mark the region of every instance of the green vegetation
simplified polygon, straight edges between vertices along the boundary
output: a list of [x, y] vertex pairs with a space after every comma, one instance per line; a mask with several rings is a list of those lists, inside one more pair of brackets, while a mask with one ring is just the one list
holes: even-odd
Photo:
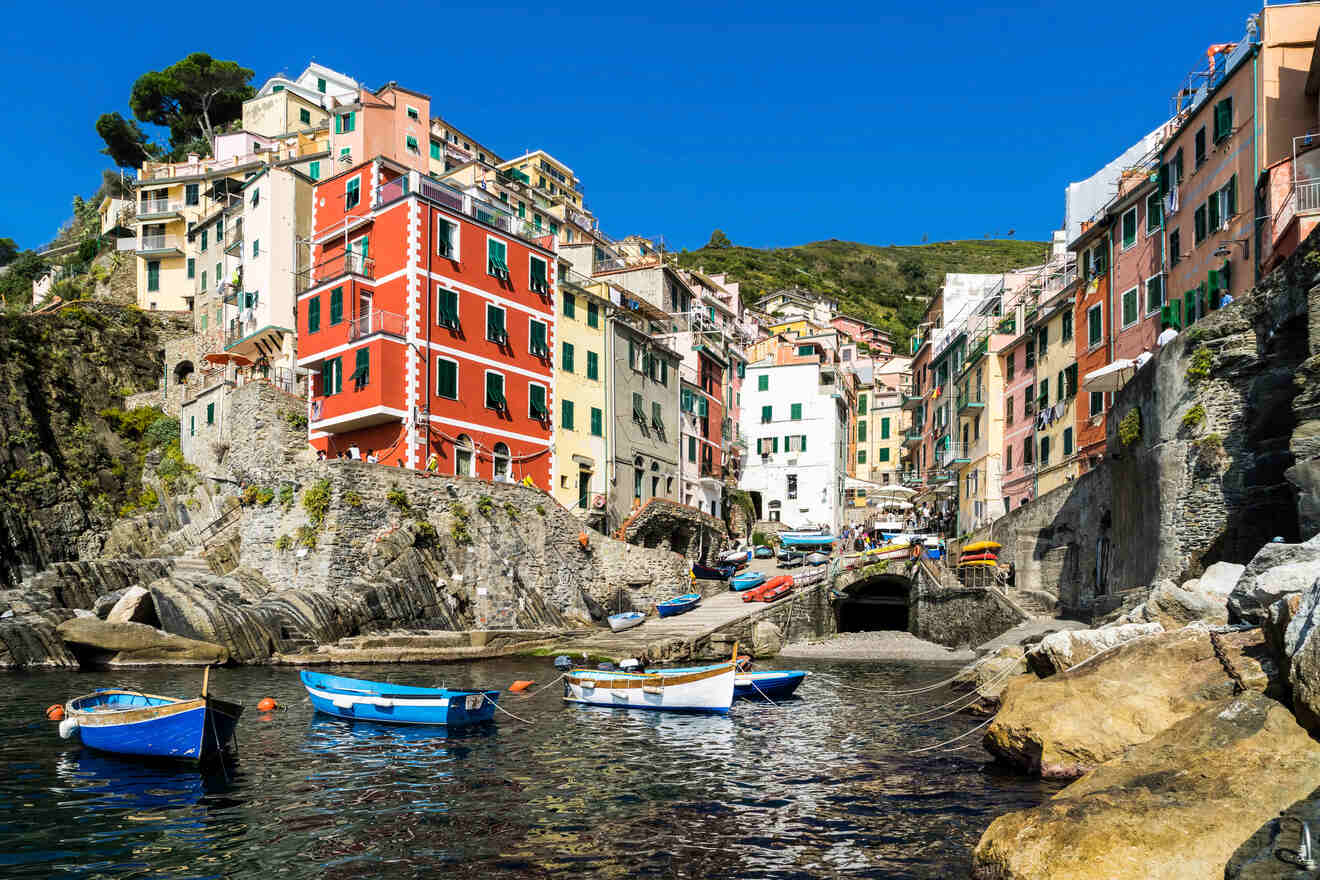
[[458, 545], [467, 545], [472, 543], [472, 538], [469, 530], [470, 516], [466, 508], [460, 504], [453, 504], [449, 510], [454, 521], [451, 530], [451, 537]]
[[1221, 435], [1215, 433], [1210, 433], [1194, 440], [1193, 445], [1197, 452], [1199, 461], [1204, 466], [1211, 467], [1222, 461], [1226, 454]]
[[320, 480], [312, 487], [303, 492], [302, 505], [307, 514], [312, 527], [318, 529], [322, 526], [329, 509], [330, 501], [330, 485], [328, 480]]
[[308, 426], [308, 420], [305, 412], [293, 410], [286, 410], [281, 413], [284, 420], [291, 430], [300, 433], [305, 433]]
[[287, 483], [281, 486], [278, 494], [279, 502], [286, 510], [293, 504], [295, 496], [295, 491], [292, 485]]
[[1181, 424], [1184, 429], [1191, 430], [1196, 428], [1205, 422], [1206, 412], [1204, 406], [1198, 403], [1186, 412], [1181, 420]]
[[543, 505], [537, 504], [535, 508], [536, 513], [543, 517], [546, 515], [546, 511]]
[[297, 531], [297, 544], [308, 549], [313, 549], [317, 546], [318, 536], [317, 529], [311, 526], [304, 525], [299, 527]]
[[512, 520], [518, 520], [518, 511], [516, 506], [510, 502], [506, 502], [504, 508], [506, 515]]
[[1189, 382], [1198, 383], [1209, 378], [1213, 364], [1213, 357], [1209, 349], [1203, 346], [1197, 348], [1192, 355], [1191, 360], [1186, 372], [1186, 376]]
[[345, 505], [353, 509], [361, 508], [363, 504], [361, 497], [357, 492], [350, 490], [343, 494], [342, 499]]
[[386, 495], [386, 499], [389, 504], [402, 512], [408, 511], [410, 507], [410, 503], [405, 491], [396, 487], [387, 491]]
[[1123, 446], [1128, 447], [1141, 438], [1141, 419], [1139, 407], [1133, 407], [1121, 419], [1118, 426], [1118, 436]]
[[878, 246], [831, 240], [784, 248], [760, 249], [734, 246], [718, 230], [709, 244], [699, 250], [679, 253], [678, 262], [686, 268], [700, 268], [709, 273], [727, 272], [740, 285], [744, 301], [752, 304], [763, 295], [781, 289], [799, 287], [838, 298], [840, 311], [878, 326], [894, 335], [894, 343], [903, 344], [947, 272], [991, 273], [1042, 263], [1048, 250], [1047, 243], [1009, 240], [971, 240], [908, 246]]
[[481, 495], [477, 502], [477, 509], [481, 516], [485, 518], [490, 518], [493, 512], [494, 506], [493, 500], [488, 495]]
[[274, 491], [266, 487], [261, 487], [257, 490], [255, 499], [257, 503], [263, 506], [267, 506], [274, 500], [275, 496]]
[[751, 536], [751, 543], [756, 546], [768, 545], [768, 540], [767, 535], [763, 532], [759, 531], [754, 531]]
[[258, 487], [252, 485], [244, 487], [241, 492], [240, 501], [243, 506], [251, 506], [256, 503], [258, 491]]
[[415, 525], [414, 530], [414, 545], [420, 548], [433, 546], [438, 540], [438, 534], [433, 524], [426, 520], [418, 520]]
[[279, 552], [284, 552], [292, 548], [293, 544], [293, 539], [287, 534], [282, 534], [274, 541], [274, 549]]

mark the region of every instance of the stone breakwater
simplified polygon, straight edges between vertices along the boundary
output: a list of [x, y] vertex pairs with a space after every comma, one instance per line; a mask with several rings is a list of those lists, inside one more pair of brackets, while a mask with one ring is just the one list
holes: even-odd
[[1165, 580], [1148, 591], [1146, 601], [1119, 612], [1097, 629], [1053, 633], [1034, 643], [1006, 647], [962, 676], [975, 710], [994, 713], [982, 742], [994, 758], [1027, 774], [1075, 780], [1041, 807], [1001, 816], [987, 828], [973, 854], [973, 874], [981, 880], [1088, 880], [1092, 878], [1280, 878], [1300, 876], [1279, 852], [1295, 851], [1299, 824], [1279, 821], [1280, 814], [1320, 817], [1320, 679], [1320, 536], [1299, 544], [1268, 544], [1245, 566], [1212, 566], [1203, 576], [1177, 586]]
[[[448, 632], [523, 630], [536, 634], [581, 628], [618, 607], [643, 609], [688, 587], [687, 561], [677, 553], [627, 544], [594, 533], [542, 491], [522, 486], [422, 474], [356, 462], [292, 464], [202, 543], [193, 525], [152, 544], [181, 550], [178, 555], [154, 559], [123, 558], [61, 563], [0, 594], [0, 668], [195, 662], [260, 663], [317, 651], [340, 640], [398, 629]], [[221, 518], [239, 503], [232, 496], [213, 505]]]

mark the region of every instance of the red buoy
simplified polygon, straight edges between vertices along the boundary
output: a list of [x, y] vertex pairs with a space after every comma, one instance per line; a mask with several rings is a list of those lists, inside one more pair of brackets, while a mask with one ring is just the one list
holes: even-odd
[[520, 693], [525, 691], [525, 690], [536, 682], [533, 680], [517, 680], [509, 686], [509, 691], [513, 693]]
[[47, 708], [46, 713], [45, 713], [48, 720], [55, 721], [62, 721], [66, 715], [62, 706], [58, 704], [53, 704]]
[[267, 697], [260, 700], [257, 707], [259, 712], [268, 712], [273, 711], [278, 708], [277, 702], [272, 698]]

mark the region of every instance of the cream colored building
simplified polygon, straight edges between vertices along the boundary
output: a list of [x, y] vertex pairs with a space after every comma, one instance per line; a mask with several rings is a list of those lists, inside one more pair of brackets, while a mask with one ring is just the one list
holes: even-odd
[[1027, 324], [1035, 333], [1034, 452], [1036, 475], [1035, 498], [1056, 488], [1077, 476], [1076, 449], [1076, 416], [1075, 403], [1078, 385], [1076, 344], [1073, 306], [1078, 286], [1074, 283], [1041, 300], [1037, 314]]
[[607, 286], [561, 267], [560, 303], [554, 331], [555, 399], [559, 420], [554, 432], [553, 494], [557, 501], [590, 521], [594, 515], [603, 522], [609, 488], [607, 478], [608, 447], [606, 434], [612, 427], [607, 419], [609, 369], [607, 325], [614, 310]]
[[958, 489], [958, 532], [968, 532], [1005, 514], [1002, 488], [1004, 444], [1004, 377], [998, 351], [1013, 340], [1013, 335], [997, 333], [1002, 321], [998, 313], [999, 296], [994, 296], [984, 303], [978, 313], [968, 319], [966, 353], [961, 370], [954, 381], [954, 407], [957, 435], [956, 444], [965, 451], [956, 468]]

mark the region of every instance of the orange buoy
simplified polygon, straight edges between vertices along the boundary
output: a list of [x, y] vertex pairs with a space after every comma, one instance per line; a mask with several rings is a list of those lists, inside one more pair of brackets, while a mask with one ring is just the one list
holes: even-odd
[[521, 693], [536, 682], [533, 680], [517, 680], [509, 686], [509, 691], [515, 693]]
[[578, 539], [580, 545], [582, 549], [586, 550], [589, 545], [589, 535], [584, 531], [579, 534]]
[[267, 697], [260, 700], [257, 707], [259, 712], [268, 712], [273, 711], [278, 708], [278, 703], [272, 698]]
[[62, 721], [65, 716], [64, 708], [60, 704], [55, 704], [48, 707], [45, 714], [49, 721]]

